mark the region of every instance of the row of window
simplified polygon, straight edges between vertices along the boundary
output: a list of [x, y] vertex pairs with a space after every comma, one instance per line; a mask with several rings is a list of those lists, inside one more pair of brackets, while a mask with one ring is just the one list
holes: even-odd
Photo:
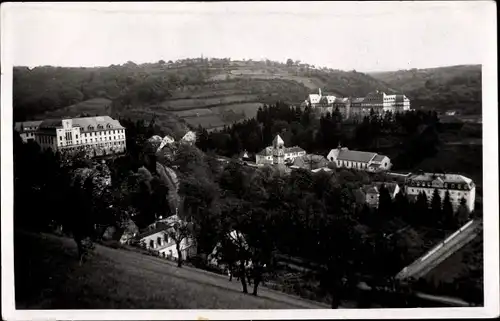
[[[467, 189], [467, 185], [452, 183], [444, 183], [443, 185], [445, 189], [451, 188], [452, 189]], [[421, 182], [417, 181], [417, 182], [410, 181], [409, 184], [414, 185], [420, 187], [430, 187], [428, 188], [437, 187], [431, 183], [433, 182]], [[441, 186], [436, 186], [439, 187]]]
[[46, 144], [50, 144], [54, 143], [54, 137], [52, 136], [44, 136], [40, 135], [39, 137], [38, 135], [38, 139], [40, 143]]
[[[451, 197], [455, 197], [455, 196], [459, 197], [459, 198], [463, 196], [467, 196], [467, 194], [465, 193], [462, 194], [461, 192], [453, 191], [449, 191]], [[411, 188], [410, 191], [412, 193], [417, 193], [421, 191], [418, 189]], [[443, 196], [442, 193], [440, 193], [440, 196]], [[430, 197], [432, 197], [432, 193], [431, 196], [427, 196]]]
[[[361, 169], [365, 169], [368, 168], [368, 164], [349, 161], [337, 160], [337, 165], [340, 167], [349, 167]], [[333, 157], [331, 157], [331, 161], [333, 161]]]
[[124, 129], [119, 129], [121, 130], [115, 130], [101, 131], [90, 133], [83, 133], [82, 135], [85, 137], [89, 137], [93, 135], [93, 136], [97, 136], [97, 135], [101, 136], [103, 135], [120, 134], [124, 134]]

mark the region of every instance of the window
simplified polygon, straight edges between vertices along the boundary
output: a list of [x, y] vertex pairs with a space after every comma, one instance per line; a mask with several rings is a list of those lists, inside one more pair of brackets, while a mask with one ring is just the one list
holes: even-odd
[[62, 139], [62, 135], [61, 137], [60, 135], [59, 140], [62, 141], [63, 137]]
[[75, 138], [78, 139], [78, 135], [75, 135]]

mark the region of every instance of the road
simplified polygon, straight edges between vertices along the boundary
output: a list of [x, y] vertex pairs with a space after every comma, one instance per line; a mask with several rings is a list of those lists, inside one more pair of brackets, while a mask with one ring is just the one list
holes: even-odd
[[483, 223], [480, 221], [473, 221], [470, 224], [463, 227], [463, 231], [459, 232], [459, 229], [438, 245], [432, 249], [423, 256], [418, 259], [401, 271], [395, 278], [403, 279], [411, 277], [417, 279], [421, 277], [441, 263], [458, 250], [474, 239], [477, 234], [477, 229]]
[[81, 266], [78, 265], [75, 242], [71, 239], [45, 234], [41, 235], [15, 231], [15, 268], [16, 308], [21, 309], [177, 309], [279, 309], [330, 308], [326, 304], [310, 301], [261, 287], [258, 298], [241, 292], [241, 283], [234, 281], [230, 283], [226, 277], [213, 273], [188, 267], [177, 268], [173, 262], [129, 251], [113, 249], [98, 245], [92, 258]]

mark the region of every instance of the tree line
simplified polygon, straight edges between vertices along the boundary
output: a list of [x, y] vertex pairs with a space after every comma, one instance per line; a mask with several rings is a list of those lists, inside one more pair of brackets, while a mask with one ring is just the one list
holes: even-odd
[[259, 108], [256, 117], [209, 133], [201, 127], [197, 128], [198, 137], [197, 146], [204, 151], [210, 151], [230, 157], [237, 155], [244, 150], [253, 153], [257, 153], [271, 144], [273, 138], [278, 134], [284, 139], [286, 146], [300, 146], [309, 153], [325, 155], [340, 144], [354, 150], [372, 151], [382, 153], [387, 152], [392, 159], [396, 169], [402, 169], [411, 170], [423, 160], [436, 154], [440, 147], [439, 133], [442, 129], [437, 114], [433, 112], [412, 111], [380, 114], [371, 109], [369, 114], [356, 121], [346, 121], [338, 109], [317, 117], [316, 111], [309, 107], [304, 108], [294, 107], [282, 102], [278, 102], [273, 105], [265, 105]]

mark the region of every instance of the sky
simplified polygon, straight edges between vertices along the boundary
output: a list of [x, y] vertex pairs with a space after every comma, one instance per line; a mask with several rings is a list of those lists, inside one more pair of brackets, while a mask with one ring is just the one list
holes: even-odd
[[486, 23], [496, 12], [495, 3], [490, 1], [438, 2], [417, 1], [413, 2], [268, 2], [205, 3], [201, 2], [179, 3], [57, 3], [12, 3], [2, 8], [2, 29], [13, 65], [34, 67], [41, 65], [70, 66], [107, 66], [131, 61], [139, 63], [174, 60], [183, 58], [206, 57], [261, 60], [265, 58], [284, 62], [289, 58], [314, 65], [344, 70], [377, 71], [432, 67], [463, 64], [482, 64], [487, 40], [491, 38], [491, 23]]

